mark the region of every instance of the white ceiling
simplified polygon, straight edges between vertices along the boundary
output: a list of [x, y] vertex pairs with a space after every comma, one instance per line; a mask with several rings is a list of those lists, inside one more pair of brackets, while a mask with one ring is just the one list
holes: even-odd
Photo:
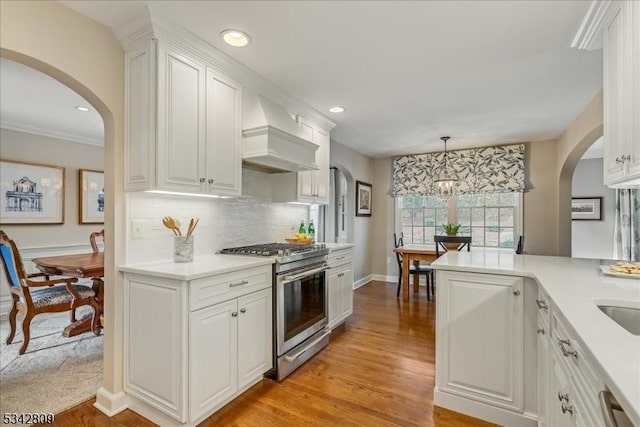
[[[0, 127], [13, 130], [44, 135], [65, 140], [96, 145], [103, 145], [103, 122], [101, 117], [85, 99], [69, 88], [56, 80], [34, 69], [0, 57]], [[87, 112], [78, 111], [74, 106], [84, 106], [91, 109]]]
[[[450, 149], [510, 142], [540, 140], [557, 137], [575, 118], [602, 86], [602, 51], [582, 51], [569, 48], [569, 44], [588, 5], [587, 1], [191, 1], [73, 1], [62, 3], [111, 27], [118, 26], [134, 18], [147, 4], [155, 15], [181, 26], [238, 60], [281, 88], [325, 114], [339, 124], [332, 133], [332, 138], [363, 153], [377, 157], [442, 149], [439, 136], [451, 134]], [[248, 32], [254, 41], [248, 48], [232, 48], [222, 42], [219, 33], [230, 27]], [[347, 112], [337, 115], [326, 112], [334, 104], [346, 106]]]

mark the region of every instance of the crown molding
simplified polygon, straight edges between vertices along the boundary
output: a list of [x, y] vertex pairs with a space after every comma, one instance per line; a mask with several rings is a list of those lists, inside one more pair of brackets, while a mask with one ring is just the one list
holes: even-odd
[[602, 34], [602, 27], [606, 16], [613, 2], [610, 0], [592, 0], [577, 30], [571, 43], [571, 47], [586, 50], [593, 50], [602, 49], [603, 45]]
[[42, 136], [62, 140], [69, 142], [78, 143], [100, 147], [104, 147], [104, 143], [102, 139], [84, 137], [79, 135], [35, 126], [21, 122], [1, 120], [0, 124], [0, 128], [9, 130], [19, 132]]
[[317, 110], [283, 90], [243, 64], [187, 30], [174, 24], [165, 22], [154, 13], [153, 8], [147, 7], [144, 12], [126, 24], [113, 30], [125, 50], [128, 51], [154, 38], [170, 44], [190, 55], [222, 74], [257, 93], [261, 94], [284, 107], [292, 113], [297, 114], [305, 119], [305, 121], [329, 131], [337, 125]]

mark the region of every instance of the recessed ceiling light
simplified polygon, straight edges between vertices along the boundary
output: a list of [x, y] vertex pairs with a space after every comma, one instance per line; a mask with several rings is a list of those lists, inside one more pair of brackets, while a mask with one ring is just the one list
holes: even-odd
[[250, 44], [251, 40], [250, 36], [246, 33], [242, 31], [233, 29], [228, 29], [221, 32], [221, 35], [224, 41], [231, 46], [236, 47], [244, 47]]
[[345, 108], [341, 106], [336, 106], [329, 108], [329, 112], [334, 113], [341, 113], [345, 111]]
[[83, 106], [75, 106], [76, 109], [83, 112], [87, 112], [91, 110], [87, 107]]

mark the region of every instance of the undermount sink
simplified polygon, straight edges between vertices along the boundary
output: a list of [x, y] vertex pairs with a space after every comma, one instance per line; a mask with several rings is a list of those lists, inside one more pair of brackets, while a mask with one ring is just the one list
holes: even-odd
[[640, 336], [640, 308], [623, 307], [611, 305], [597, 305], [601, 311], [615, 322], [633, 335]]

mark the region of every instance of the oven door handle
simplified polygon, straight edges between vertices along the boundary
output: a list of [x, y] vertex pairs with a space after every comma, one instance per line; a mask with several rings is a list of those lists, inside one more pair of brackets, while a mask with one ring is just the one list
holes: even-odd
[[282, 283], [287, 283], [295, 281], [327, 270], [329, 269], [329, 265], [322, 265], [324, 266], [314, 269], [305, 271], [305, 272], [296, 275], [290, 276], [284, 276], [284, 282]]

